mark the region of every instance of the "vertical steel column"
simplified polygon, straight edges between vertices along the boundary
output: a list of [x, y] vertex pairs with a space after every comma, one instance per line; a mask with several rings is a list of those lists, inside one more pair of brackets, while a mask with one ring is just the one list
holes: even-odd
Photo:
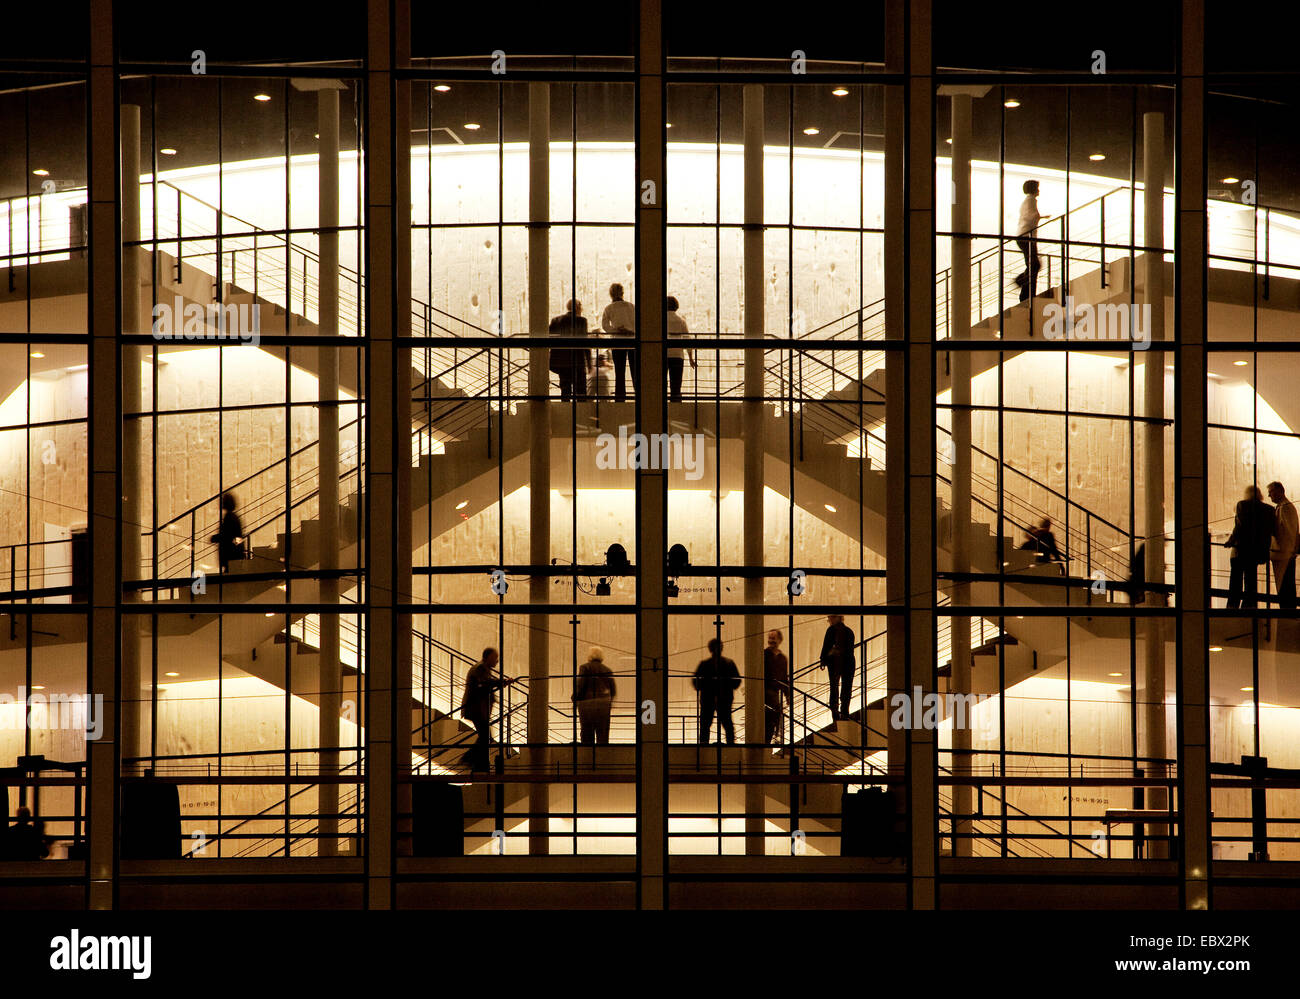
[[[667, 471], [640, 467], [636, 472], [637, 651], [638, 779], [638, 908], [657, 909], [667, 908], [668, 794], [668, 633], [666, 607], [666, 567]], [[639, 7], [636, 96], [637, 105], [635, 190], [628, 194], [636, 198], [636, 295], [639, 384], [636, 400], [639, 431], [644, 434], [667, 433], [664, 326], [665, 321], [666, 241], [664, 202], [666, 140], [662, 0], [641, 0]]]
[[[1144, 364], [1143, 408], [1150, 421], [1143, 426], [1143, 484], [1147, 582], [1163, 585], [1165, 578], [1165, 435], [1163, 421], [1165, 414], [1165, 352], [1148, 351]], [[1141, 701], [1144, 715], [1142, 756], [1162, 758], [1166, 757], [1166, 636], [1165, 620], [1151, 616], [1144, 621], [1144, 652]], [[1165, 138], [1163, 113], [1147, 112], [1143, 118], [1144, 241], [1148, 247], [1163, 247], [1164, 235]], [[1158, 346], [1165, 342], [1165, 305], [1163, 249], [1148, 249], [1143, 255], [1143, 304], [1151, 309], [1151, 343]], [[1155, 823], [1149, 827], [1148, 857], [1169, 857], [1168, 825]], [[1164, 788], [1147, 788], [1146, 805], [1151, 808], [1166, 808], [1168, 796]], [[1157, 608], [1168, 605], [1164, 593], [1148, 588], [1145, 606]], [[1147, 763], [1147, 776], [1164, 777], [1167, 769], [1163, 764]]]
[[365, 738], [365, 795], [366, 905], [371, 908], [393, 907], [396, 849], [400, 815], [410, 813], [410, 614], [399, 614], [400, 604], [411, 599], [410, 503], [410, 362], [398, 348], [397, 337], [409, 334], [410, 301], [409, 152], [409, 82], [396, 80], [393, 71], [409, 63], [409, 6], [405, 0], [368, 0], [367, 86], [366, 261], [369, 284], [366, 369], [368, 602]]
[[[550, 223], [549, 186], [550, 92], [548, 83], [529, 83], [529, 229], [528, 284], [529, 334], [540, 337], [547, 334], [549, 311], [549, 251]], [[550, 501], [551, 455], [548, 348], [534, 347], [529, 357], [530, 471], [530, 561], [535, 568], [549, 566], [551, 539]], [[530, 619], [528, 658], [529, 676], [527, 719], [528, 740], [535, 770], [544, 773], [547, 762], [549, 695], [549, 643], [547, 615], [534, 613]], [[529, 853], [549, 854], [549, 784], [529, 783]], [[544, 570], [530, 577], [530, 601], [534, 606], [548, 603], [550, 578]]]
[[[333, 347], [318, 347], [318, 480], [320, 603], [332, 608], [339, 603], [339, 580], [331, 573], [339, 567], [336, 540], [339, 536], [339, 351]], [[319, 270], [318, 281], [318, 331], [324, 336], [338, 335], [339, 305], [339, 91], [331, 88], [318, 91]], [[325, 610], [319, 616], [319, 702], [318, 725], [319, 771], [323, 777], [338, 774], [339, 717], [341, 709], [340, 622], [338, 615]], [[318, 848], [320, 856], [337, 856], [339, 785], [329, 782], [318, 785]]]
[[[142, 363], [146, 348], [123, 344], [121, 348], [121, 461], [122, 481], [121, 538], [121, 570], [123, 580], [141, 575], [141, 533], [144, 529], [142, 455], [142, 418], [126, 420], [125, 413], [143, 411]], [[141, 638], [141, 616], [124, 614], [121, 621], [122, 647], [122, 756], [143, 756], [151, 742], [146, 733], [146, 719], [151, 718], [144, 701], [146, 687]], [[119, 111], [121, 146], [121, 244], [137, 242], [141, 239], [140, 204], [140, 107], [126, 104]], [[123, 333], [142, 333], [140, 293], [142, 269], [139, 246], [122, 246], [122, 272], [121, 328]], [[138, 591], [122, 591], [122, 603], [138, 603]], [[157, 696], [149, 685], [149, 697]]]
[[[934, 91], [932, 77], [930, 0], [909, 0], [907, 34], [906, 247], [906, 418], [901, 436], [905, 447], [907, 529], [907, 689], [924, 694], [934, 689], [936, 670], [935, 561], [936, 464], [934, 442], [935, 411], [934, 206]], [[937, 732], [915, 727], [908, 729], [908, 814], [910, 818], [910, 901], [912, 908], [934, 909], [937, 899]]]
[[1177, 137], [1175, 327], [1178, 332], [1175, 368], [1180, 388], [1176, 399], [1175, 457], [1179, 507], [1176, 568], [1180, 648], [1176, 706], [1181, 824], [1182, 901], [1186, 909], [1205, 909], [1211, 907], [1211, 825], [1208, 615], [1209, 608], [1206, 389], [1206, 291], [1207, 217], [1204, 53], [1205, 37], [1205, 0], [1187, 0], [1183, 3]]
[[[970, 270], [971, 186], [970, 175], [972, 98], [968, 92], [951, 95], [951, 281], [949, 289], [950, 338], [954, 341], [970, 340], [971, 275]], [[970, 355], [965, 349], [950, 351], [951, 373], [951, 548], [953, 573], [961, 574], [970, 572], [971, 480], [971, 372]], [[971, 631], [969, 618], [950, 618], [951, 688], [958, 695], [971, 693]], [[971, 720], [968, 707], [961, 726], [953, 718], [950, 768], [954, 775], [970, 774]], [[953, 856], [968, 856], [972, 853], [971, 820], [962, 818], [954, 823]], [[968, 785], [954, 785], [951, 796], [953, 815], [968, 815], [972, 812], [973, 788]], [[951, 601], [953, 608], [970, 605], [970, 584], [959, 579], [951, 583]]]
[[90, 696], [101, 699], [103, 728], [99, 739], [88, 744], [87, 830], [88, 834], [87, 907], [93, 909], [111, 909], [116, 901], [121, 707], [119, 697], [119, 518], [122, 491], [118, 465], [120, 369], [117, 338], [122, 291], [118, 270], [119, 230], [119, 192], [118, 97], [112, 0], [91, 0], [91, 52], [88, 103], [88, 153], [90, 214], [88, 323], [91, 334], [88, 383], [89, 504], [91, 582], [87, 660]]
[[[885, 134], [884, 189], [884, 276], [886, 341], [896, 343], [904, 339], [906, 327], [906, 165], [907, 111], [906, 88], [901, 85], [886, 85], [884, 98]], [[907, 547], [906, 441], [902, 433], [886, 434], [886, 595], [889, 608], [901, 610], [907, 605]], [[907, 619], [902, 613], [889, 615], [886, 620], [887, 666], [887, 698], [907, 691]], [[886, 428], [905, 426], [908, 388], [905, 354], [895, 351], [886, 355]], [[906, 0], [888, 0], [886, 11], [886, 70], [894, 75], [906, 72]], [[887, 764], [890, 777], [901, 783], [907, 773], [906, 730], [890, 725], [887, 729]], [[890, 783], [890, 790], [900, 811], [905, 809], [906, 791], [900, 783]]]
[[[764, 294], [764, 89], [762, 84], [746, 84], [743, 89], [743, 328], [746, 341], [761, 342], [765, 331]], [[744, 565], [750, 570], [763, 566], [764, 548], [763, 512], [765, 451], [763, 438], [764, 348], [749, 345], [744, 352], [744, 399], [742, 403], [742, 428], [744, 463], [743, 527]], [[745, 615], [743, 654], [745, 714], [746, 769], [757, 770], [764, 757], [763, 617], [759, 614]], [[764, 786], [756, 784], [745, 784], [746, 854], [764, 854]], [[744, 584], [745, 604], [752, 607], [762, 606], [764, 585], [762, 576], [747, 575]]]

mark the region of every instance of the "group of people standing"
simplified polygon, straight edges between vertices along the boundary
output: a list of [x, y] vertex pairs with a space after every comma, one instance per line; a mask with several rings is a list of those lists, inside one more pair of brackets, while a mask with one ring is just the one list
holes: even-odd
[[[741, 686], [741, 675], [734, 661], [722, 655], [723, 644], [716, 636], [707, 643], [709, 656], [699, 663], [691, 681], [699, 697], [699, 743], [709, 745], [715, 718], [726, 744], [736, 744], [732, 714], [735, 691]], [[572, 695], [578, 717], [581, 745], [608, 745], [612, 704], [617, 694], [616, 680], [599, 647], [590, 648], [587, 661], [579, 667]], [[463, 760], [475, 770], [488, 770], [490, 739], [490, 721], [498, 690], [510, 682], [495, 674], [499, 658], [496, 648], [485, 648], [482, 659], [468, 672], [460, 708], [462, 717], [476, 728], [478, 739]], [[826, 670], [831, 691], [829, 699], [833, 723], [848, 717], [856, 659], [855, 635], [840, 615], [829, 615], [819, 663]], [[781, 651], [783, 631], [769, 630], [763, 656], [764, 702], [764, 743], [777, 746], [785, 742], [785, 718], [792, 702], [793, 680], [787, 656]]]
[[1246, 488], [1244, 498], [1236, 505], [1233, 531], [1223, 546], [1230, 548], [1230, 572], [1228, 608], [1253, 608], [1257, 606], [1258, 567], [1270, 562], [1280, 609], [1295, 610], [1297, 602], [1295, 568], [1300, 529], [1300, 523], [1295, 506], [1286, 495], [1282, 484], [1274, 480], [1267, 487], [1272, 506], [1264, 502], [1259, 488], [1253, 485]]
[[[581, 400], [609, 395], [608, 370], [603, 352], [582, 347], [550, 348], [548, 368], [559, 377], [561, 401]], [[600, 325], [603, 332], [617, 338], [635, 338], [635, 306], [625, 299], [623, 285], [616, 283], [609, 287], [610, 304], [603, 311]], [[639, 375], [634, 346], [612, 348], [610, 354], [615, 374], [613, 392], [614, 402], [626, 401], [629, 369], [634, 394], [639, 388]], [[588, 320], [582, 315], [582, 303], [575, 299], [567, 303], [565, 312], [550, 321], [548, 331], [552, 337], [585, 337], [589, 335]], [[681, 402], [685, 362], [688, 358], [692, 368], [697, 366], [694, 349], [669, 346], [667, 353], [667, 375], [670, 401]], [[690, 332], [679, 313], [679, 302], [670, 295], [666, 300], [667, 322], [666, 333], [669, 338], [683, 337]]]

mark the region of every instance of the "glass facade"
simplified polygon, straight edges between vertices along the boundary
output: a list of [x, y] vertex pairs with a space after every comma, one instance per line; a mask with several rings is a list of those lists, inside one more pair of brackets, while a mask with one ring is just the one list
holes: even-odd
[[159, 42], [121, 5], [91, 0], [88, 38], [28, 59], [0, 47], [0, 484], [0, 769], [9, 835], [0, 881], [77, 906], [147, 905], [194, 870], [198, 905], [265, 888], [284, 906], [638, 906], [1013, 907], [1031, 890], [1049, 905], [1074, 877], [1109, 903], [1143, 890], [1170, 908], [1241, 904], [1289, 886], [1287, 861], [1300, 860], [1295, 607], [1294, 349], [1300, 190], [1289, 148], [1295, 100], [1277, 80], [1205, 76], [1205, 14], [1195, 5], [1154, 4], [1139, 17], [1158, 45], [1113, 30], [1041, 53], [1018, 26], [994, 36], [955, 3], [872, 4], [802, 40], [748, 26], [716, 36], [675, 1], [572, 11], [573, 29], [442, 32], [428, 5], [346, 3], [330, 41], [213, 31], [205, 48]]

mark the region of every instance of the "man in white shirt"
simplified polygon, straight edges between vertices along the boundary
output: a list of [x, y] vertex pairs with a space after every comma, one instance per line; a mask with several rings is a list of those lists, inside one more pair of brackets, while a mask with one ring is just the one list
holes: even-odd
[[1282, 483], [1275, 481], [1268, 485], [1268, 496], [1275, 505], [1275, 517], [1274, 538], [1270, 555], [1280, 607], [1285, 610], [1295, 610], [1297, 602], [1295, 571], [1297, 545], [1300, 540], [1300, 518], [1293, 503], [1287, 498]]
[[1026, 196], [1020, 208], [1016, 242], [1025, 259], [1025, 272], [1016, 277], [1016, 282], [1021, 288], [1019, 299], [1024, 301], [1036, 293], [1036, 281], [1041, 262], [1036, 249], [1036, 230], [1042, 220], [1037, 207], [1037, 198], [1039, 191], [1039, 183], [1035, 180], [1026, 180], [1023, 185], [1022, 189]]
[[[624, 291], [622, 284], [614, 283], [608, 288], [611, 301], [602, 314], [601, 327], [604, 332], [629, 337], [635, 336], [635, 309], [633, 304], [623, 299]], [[628, 348], [612, 348], [616, 376], [615, 402], [626, 401], [625, 369], [630, 366], [634, 395], [638, 385], [638, 372], [634, 349]]]
[[[669, 347], [667, 351], [667, 371], [669, 380], [670, 402], [681, 402], [685, 355], [688, 355], [692, 368], [696, 367], [695, 351], [689, 348]], [[666, 332], [668, 337], [678, 337], [686, 335], [689, 331], [685, 322], [678, 314], [679, 303], [675, 297], [669, 296], [666, 300], [667, 317]]]

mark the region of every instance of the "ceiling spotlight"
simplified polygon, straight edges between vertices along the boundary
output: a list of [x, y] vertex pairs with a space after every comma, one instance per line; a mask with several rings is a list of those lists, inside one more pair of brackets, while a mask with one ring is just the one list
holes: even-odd
[[1010, 109], [1016, 108], [1020, 106], [1020, 102], [1015, 99], [1008, 99], [1004, 101], [1004, 107]]
[[1120, 677], [1124, 675], [1120, 672], [1109, 672], [1107, 675], [1110, 677]]
[[476, 123], [466, 123], [464, 126], [465, 129], [473, 131], [481, 128], [480, 124]]
[[41, 359], [45, 357], [45, 353], [38, 351], [33, 351], [30, 353], [30, 357], [36, 359]]
[[173, 156], [177, 154], [177, 149], [170, 147], [164, 147], [159, 150], [160, 155], [169, 156]]
[[1213, 653], [1222, 652], [1224, 647], [1219, 646], [1209, 646], [1209, 651]]
[[267, 94], [263, 93], [255, 94], [253, 99], [260, 102], [267, 102], [271, 100], [271, 96]]
[[444, 93], [449, 91], [452, 88], [446, 84], [439, 84], [433, 88], [435, 91]]
[[849, 92], [846, 88], [842, 87], [838, 87], [832, 90], [832, 94], [837, 97], [842, 97], [847, 96]]
[[951, 145], [952, 143], [952, 139], [950, 136], [949, 138], [945, 138], [945, 143]]
[[837, 508], [830, 504], [824, 504], [824, 507], [828, 512], [833, 513], [837, 513]]
[[1089, 155], [1089, 160], [1096, 162], [1102, 161], [1106, 159], [1105, 153], [1095, 152]]
[[1244, 686], [1238, 689], [1243, 692], [1254, 692], [1254, 686]]
[[1245, 360], [1237, 360], [1233, 362], [1234, 366], [1246, 366], [1249, 362]]
[[669, 129], [673, 127], [673, 125], [670, 121], [665, 123], [665, 129]]
[[180, 674], [174, 671], [170, 671], [163, 674], [167, 677], [178, 677]]
[[468, 505], [468, 500], [463, 500], [457, 504], [454, 509], [459, 511], [464, 508]]
[[811, 136], [819, 134], [820, 130], [817, 128], [811, 126], [803, 129], [803, 134]]
[[39, 168], [32, 171], [35, 176], [45, 177], [49, 176], [49, 171], [43, 168]]
[[33, 690], [42, 690], [46, 689], [45, 685], [34, 684], [31, 688]]
[[1239, 178], [1233, 176], [1229, 176], [1221, 179], [1221, 183], [1227, 184], [1234, 185], [1240, 182]]

